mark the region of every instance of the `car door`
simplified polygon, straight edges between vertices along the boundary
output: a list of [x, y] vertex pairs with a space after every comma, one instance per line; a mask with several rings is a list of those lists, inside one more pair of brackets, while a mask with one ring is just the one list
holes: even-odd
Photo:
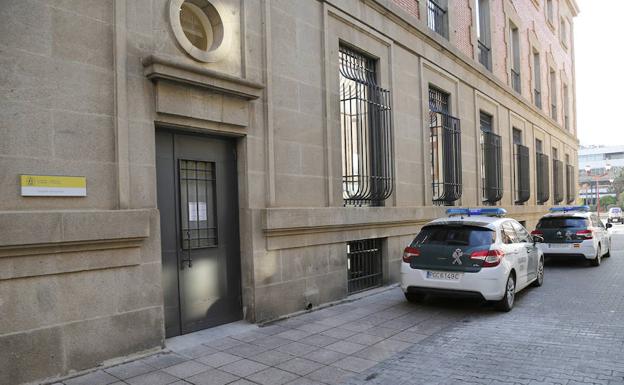
[[537, 268], [539, 260], [538, 261], [539, 256], [538, 249], [536, 245], [532, 240], [530, 235], [526, 229], [522, 225], [516, 221], [512, 221], [512, 225], [517, 235], [519, 242], [525, 250], [527, 258], [527, 273], [526, 282], [533, 281], [537, 276]]
[[527, 276], [527, 252], [523, 245], [519, 242], [518, 237], [514, 229], [511, 221], [506, 221], [501, 226], [501, 232], [506, 258], [509, 258], [516, 269], [517, 279], [516, 285], [519, 286], [526, 282]]
[[609, 240], [610, 242], [609, 236], [603, 223], [600, 219], [597, 214], [592, 214], [591, 219], [592, 224], [593, 228], [594, 236], [600, 242], [601, 248], [601, 253], [604, 254], [609, 248]]

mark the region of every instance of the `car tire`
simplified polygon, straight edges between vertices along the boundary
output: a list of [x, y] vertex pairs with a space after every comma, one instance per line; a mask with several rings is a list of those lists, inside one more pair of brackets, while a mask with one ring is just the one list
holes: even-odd
[[609, 258], [611, 256], [610, 251], [611, 247], [611, 243], [609, 240], [609, 245], [607, 251], [604, 255], [603, 257], [605, 258]]
[[602, 257], [601, 254], [601, 248], [599, 245], [596, 256], [594, 259], [590, 260], [590, 265], [594, 267], [600, 266]]
[[543, 285], [544, 273], [544, 257], [541, 257], [539, 262], [538, 263], [537, 273], [537, 277], [534, 282], [533, 280], [532, 286], [536, 287], [540, 287]]
[[513, 308], [515, 301], [515, 291], [516, 283], [514, 275], [510, 274], [508, 277], [505, 287], [505, 294], [501, 300], [497, 302], [495, 306], [497, 310], [505, 312], [509, 312]]
[[413, 303], [419, 303], [423, 302], [426, 296], [426, 294], [422, 293], [404, 293], [406, 298], [408, 302]]

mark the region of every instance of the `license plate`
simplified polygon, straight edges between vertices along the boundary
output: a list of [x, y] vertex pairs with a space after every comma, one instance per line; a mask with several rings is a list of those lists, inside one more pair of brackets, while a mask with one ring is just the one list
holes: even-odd
[[565, 249], [570, 248], [573, 246], [570, 244], [549, 244], [549, 248], [552, 249]]
[[427, 279], [435, 279], [442, 280], [457, 281], [460, 279], [463, 274], [464, 273], [450, 272], [449, 272], [427, 271], [426, 275]]

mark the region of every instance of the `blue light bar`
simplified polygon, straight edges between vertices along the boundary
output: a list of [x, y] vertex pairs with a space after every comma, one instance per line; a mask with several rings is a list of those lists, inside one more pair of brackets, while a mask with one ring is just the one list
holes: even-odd
[[590, 211], [590, 207], [586, 205], [583, 205], [579, 206], [571, 206], [553, 207], [548, 210], [553, 213], [560, 212], [579, 211], [586, 211], [584, 212]]
[[460, 215], [464, 216], [505, 216], [508, 212], [502, 208], [471, 208], [473, 209], [465, 208], [451, 208], [446, 210], [447, 216], [456, 216]]

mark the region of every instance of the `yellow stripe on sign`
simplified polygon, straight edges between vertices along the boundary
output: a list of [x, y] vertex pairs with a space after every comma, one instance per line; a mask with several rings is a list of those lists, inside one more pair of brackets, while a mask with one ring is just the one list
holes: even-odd
[[59, 188], [86, 188], [86, 177], [64, 176], [55, 176], [33, 175], [21, 175], [21, 187], [36, 187]]

